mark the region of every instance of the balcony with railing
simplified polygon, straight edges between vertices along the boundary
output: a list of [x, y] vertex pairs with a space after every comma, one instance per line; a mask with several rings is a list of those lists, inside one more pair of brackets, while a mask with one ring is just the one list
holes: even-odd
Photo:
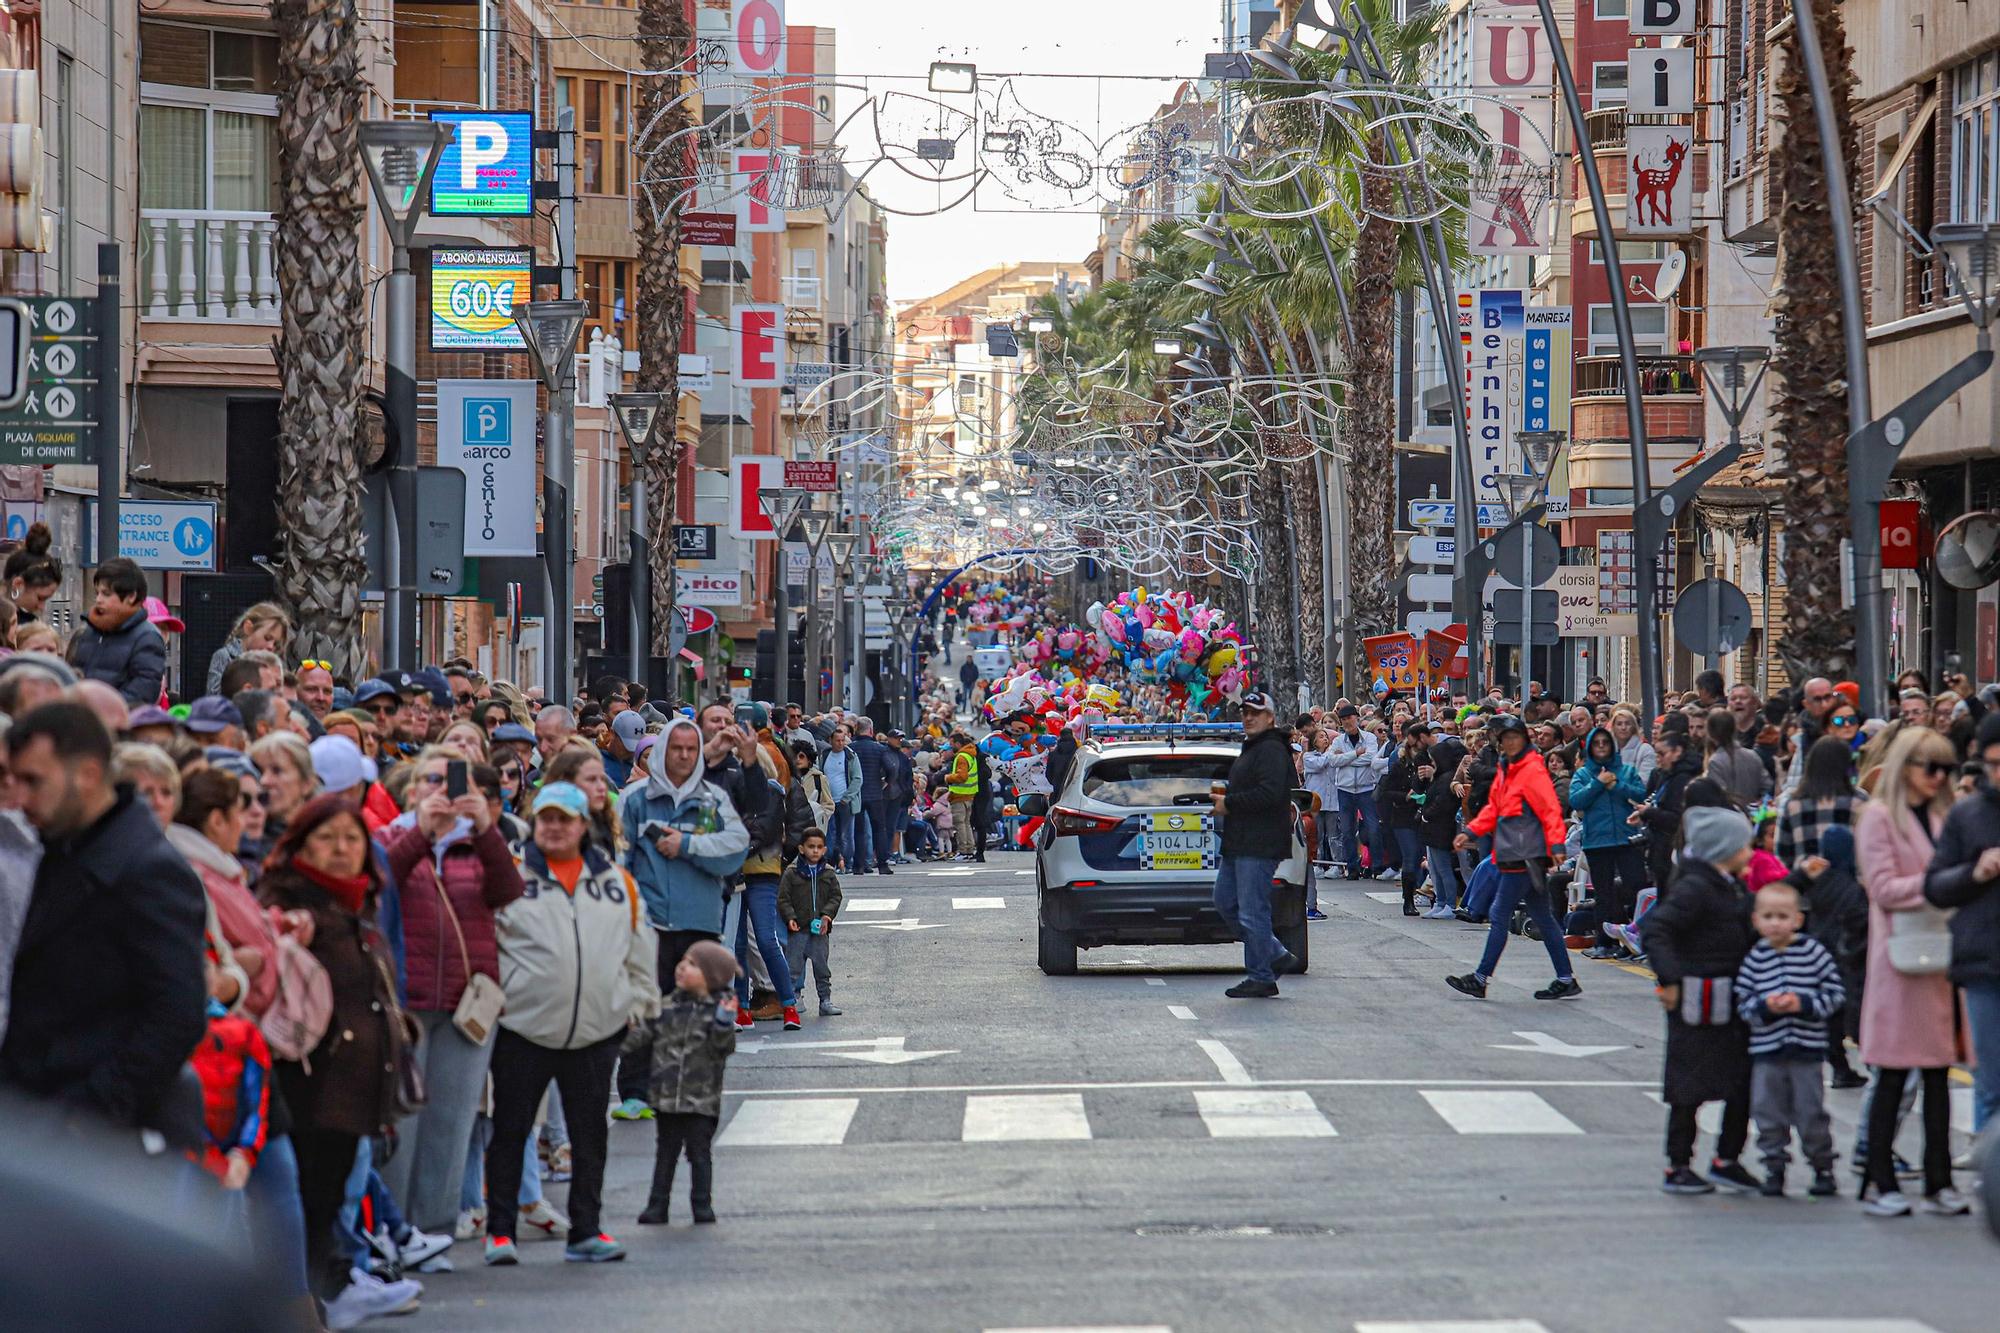
[[275, 268], [276, 223], [270, 212], [146, 209], [141, 212], [138, 261], [141, 316], [148, 319], [193, 321], [276, 322], [280, 311]]
[[[1628, 379], [1618, 355], [1588, 355], [1575, 358], [1571, 394], [1572, 430], [1571, 487], [1613, 490], [1631, 487], [1632, 481], [1629, 450], [1630, 429], [1626, 406]], [[1651, 355], [1638, 358], [1638, 386], [1655, 487], [1671, 483], [1674, 469], [1699, 452], [1704, 430], [1704, 405], [1698, 367], [1693, 357]]]

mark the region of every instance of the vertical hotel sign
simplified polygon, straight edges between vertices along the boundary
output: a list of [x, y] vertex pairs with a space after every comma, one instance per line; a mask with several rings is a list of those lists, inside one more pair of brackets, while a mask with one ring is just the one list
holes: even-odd
[[1529, 306], [1522, 289], [1489, 289], [1476, 292], [1468, 332], [1468, 364], [1469, 422], [1479, 502], [1486, 504], [1506, 503], [1496, 479], [1500, 473], [1521, 471], [1523, 463], [1518, 441], [1520, 431], [1569, 430], [1571, 319], [1568, 307]]

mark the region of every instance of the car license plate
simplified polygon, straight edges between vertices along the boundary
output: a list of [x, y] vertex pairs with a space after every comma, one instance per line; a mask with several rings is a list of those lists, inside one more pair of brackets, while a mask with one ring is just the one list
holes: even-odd
[[1191, 811], [1158, 813], [1150, 815], [1148, 831], [1142, 835], [1141, 858], [1142, 868], [1152, 870], [1199, 871], [1214, 867], [1215, 847], [1212, 816]]

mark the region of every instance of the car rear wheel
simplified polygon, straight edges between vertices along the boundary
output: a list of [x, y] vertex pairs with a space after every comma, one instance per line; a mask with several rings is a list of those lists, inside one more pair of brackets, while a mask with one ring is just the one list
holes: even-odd
[[1076, 974], [1078, 961], [1078, 948], [1073, 934], [1041, 924], [1038, 930], [1038, 965], [1046, 976], [1069, 976]]
[[1275, 932], [1280, 942], [1297, 960], [1296, 966], [1290, 970], [1292, 975], [1307, 973], [1309, 962], [1309, 931], [1306, 922], [1297, 926], [1279, 930]]

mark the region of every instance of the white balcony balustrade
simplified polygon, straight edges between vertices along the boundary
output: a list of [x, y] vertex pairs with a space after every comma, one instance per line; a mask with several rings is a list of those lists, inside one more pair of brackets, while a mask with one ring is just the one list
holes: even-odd
[[276, 322], [280, 313], [275, 268], [276, 222], [270, 213], [150, 209], [142, 211], [139, 264], [143, 316], [151, 319]]

